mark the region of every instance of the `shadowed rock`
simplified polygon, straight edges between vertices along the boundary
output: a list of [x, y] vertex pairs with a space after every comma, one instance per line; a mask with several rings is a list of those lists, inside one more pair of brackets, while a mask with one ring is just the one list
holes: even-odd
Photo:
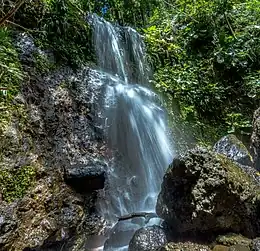
[[77, 192], [82, 193], [90, 192], [94, 190], [102, 189], [104, 188], [105, 178], [105, 164], [100, 162], [91, 162], [91, 163], [87, 165], [81, 164], [75, 165], [70, 167], [65, 170], [65, 179], [67, 184], [74, 188]]

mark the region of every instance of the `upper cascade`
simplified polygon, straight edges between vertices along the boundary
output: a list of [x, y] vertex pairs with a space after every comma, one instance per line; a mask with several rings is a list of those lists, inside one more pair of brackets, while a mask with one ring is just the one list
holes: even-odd
[[93, 27], [93, 42], [95, 46], [97, 61], [100, 70], [105, 71], [120, 78], [126, 83], [142, 83], [143, 85], [147, 83], [149, 78], [150, 70], [145, 58], [144, 43], [141, 36], [137, 31], [130, 27], [125, 27], [117, 26], [113, 25], [109, 22], [95, 14], [93, 14], [88, 17]]

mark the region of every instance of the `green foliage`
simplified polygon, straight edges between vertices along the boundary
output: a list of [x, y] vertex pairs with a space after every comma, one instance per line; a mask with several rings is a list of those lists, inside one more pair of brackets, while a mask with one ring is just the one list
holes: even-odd
[[58, 63], [63, 64], [68, 64], [72, 66], [77, 66], [87, 62], [85, 61], [93, 60], [93, 51], [91, 41], [91, 30], [86, 21], [87, 5], [88, 0], [39, 0], [37, 1], [26, 1], [17, 12], [12, 19], [14, 28], [29, 32], [35, 39], [37, 46], [43, 49], [51, 49], [55, 55]]
[[42, 44], [44, 48], [45, 47], [49, 47], [53, 50], [58, 61], [62, 63], [67, 63], [73, 66], [77, 66], [86, 62], [87, 61], [92, 59], [91, 38], [90, 28], [85, 20], [84, 11], [85, 10], [81, 9], [80, 2], [77, 1], [73, 3], [69, 0], [53, 0], [48, 3], [47, 10], [41, 23], [41, 28], [44, 32], [39, 34], [38, 44]]
[[8, 89], [8, 93], [7, 97], [3, 97], [2, 93], [0, 93], [0, 103], [4, 100], [9, 100], [18, 92], [20, 84], [23, 78], [23, 74], [20, 63], [18, 58], [17, 53], [12, 43], [10, 33], [7, 28], [3, 27], [0, 27], [0, 87], [7, 87]]
[[[124, 25], [129, 25], [140, 26], [144, 25], [152, 14], [155, 8], [159, 5], [161, 1], [159, 0], [107, 0], [101, 1], [91, 0], [88, 5], [90, 12], [95, 12], [102, 16], [111, 21], [117, 22]], [[102, 10], [104, 7], [108, 9], [106, 11]]]
[[47, 37], [48, 43], [52, 46], [55, 51], [58, 58], [63, 61], [67, 61], [68, 63], [77, 65], [82, 63], [86, 61], [91, 58], [91, 50], [90, 46], [91, 40], [91, 36], [89, 27], [84, 19], [82, 12], [76, 4], [74, 5], [68, 0], [56, 0], [51, 2], [50, 7], [50, 11], [46, 18], [46, 22], [43, 27], [47, 32]]
[[55, 62], [51, 62], [47, 55], [45, 54], [35, 53], [34, 57], [35, 61], [35, 66], [36, 70], [40, 73], [46, 73], [50, 71], [56, 69]]
[[35, 180], [35, 178], [36, 172], [34, 167], [30, 166], [24, 166], [14, 170], [10, 170], [2, 168], [0, 168], [0, 186], [2, 195], [4, 200], [8, 202], [12, 202], [16, 199], [22, 198], [26, 193], [26, 192], [33, 184]]
[[171, 8], [157, 9], [150, 21], [150, 25], [144, 29], [149, 54], [155, 70], [154, 81], [155, 86], [161, 91], [169, 94], [179, 101], [182, 119], [189, 122], [208, 124], [220, 127], [226, 127], [225, 131], [236, 131], [249, 126], [253, 110], [259, 105], [260, 91], [259, 75], [260, 71], [260, 2], [255, 0], [240, 1], [236, 0], [215, 0], [211, 1], [203, 0], [194, 1], [186, 0], [178, 0], [171, 3]]

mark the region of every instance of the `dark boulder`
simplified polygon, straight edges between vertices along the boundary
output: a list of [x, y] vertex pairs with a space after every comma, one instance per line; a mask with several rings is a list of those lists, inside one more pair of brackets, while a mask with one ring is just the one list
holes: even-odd
[[221, 138], [218, 142], [214, 145], [213, 150], [218, 153], [222, 154], [226, 156], [230, 159], [242, 165], [248, 166], [252, 166], [252, 158], [249, 152], [243, 143], [234, 135], [230, 134]]
[[104, 188], [106, 171], [105, 173], [105, 170], [106, 164], [102, 162], [94, 162], [94, 161], [87, 164], [88, 165], [82, 164], [74, 165], [70, 167], [65, 169], [65, 180], [67, 184], [74, 188], [77, 192], [81, 193], [85, 193]]
[[167, 242], [166, 234], [162, 228], [158, 226], [149, 226], [151, 227], [146, 227], [142, 228], [135, 232], [135, 233], [129, 244], [129, 251], [155, 251], [159, 248], [165, 245]]
[[259, 216], [260, 204], [260, 189], [252, 180], [249, 175], [242, 170], [239, 166], [223, 155], [208, 151], [204, 149], [198, 148], [189, 151], [184, 155], [175, 159], [165, 174], [161, 191], [158, 198], [156, 210], [158, 215], [163, 218], [169, 227], [182, 234], [201, 235], [199, 234], [210, 235], [228, 232], [240, 233], [248, 237], [254, 237], [260, 234], [260, 220]]
[[260, 108], [259, 108], [255, 111], [253, 119], [253, 129], [251, 137], [251, 149], [253, 153], [253, 157], [254, 167], [258, 170], [260, 170]]

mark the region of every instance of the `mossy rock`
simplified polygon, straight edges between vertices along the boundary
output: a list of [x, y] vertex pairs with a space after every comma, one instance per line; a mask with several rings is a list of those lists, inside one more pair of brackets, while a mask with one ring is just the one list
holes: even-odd
[[219, 245], [220, 244], [227, 246], [238, 245], [236, 244], [250, 246], [252, 242], [252, 240], [245, 237], [241, 235], [237, 234], [230, 233], [232, 234], [222, 235], [217, 237], [216, 241]]
[[175, 243], [171, 242], [173, 243], [169, 243], [163, 247], [158, 250], [161, 251], [210, 251], [210, 248], [206, 245], [190, 242], [179, 242]]
[[36, 173], [36, 168], [32, 166], [24, 166], [17, 169], [11, 170], [5, 169], [7, 168], [1, 168], [0, 166], [0, 186], [2, 195], [2, 199], [5, 201], [10, 202], [14, 201], [16, 199], [22, 198], [26, 193], [30, 187], [32, 187], [35, 181]]
[[260, 203], [260, 189], [247, 173], [242, 170], [235, 162], [223, 155], [200, 148], [189, 150], [186, 154], [175, 159], [165, 174], [160, 195], [159, 195], [156, 208], [159, 216], [164, 219], [169, 227], [181, 234], [204, 235], [208, 235], [212, 236], [218, 233], [224, 233], [229, 232], [240, 233], [248, 237], [254, 237], [260, 234], [260, 221], [259, 217]]

